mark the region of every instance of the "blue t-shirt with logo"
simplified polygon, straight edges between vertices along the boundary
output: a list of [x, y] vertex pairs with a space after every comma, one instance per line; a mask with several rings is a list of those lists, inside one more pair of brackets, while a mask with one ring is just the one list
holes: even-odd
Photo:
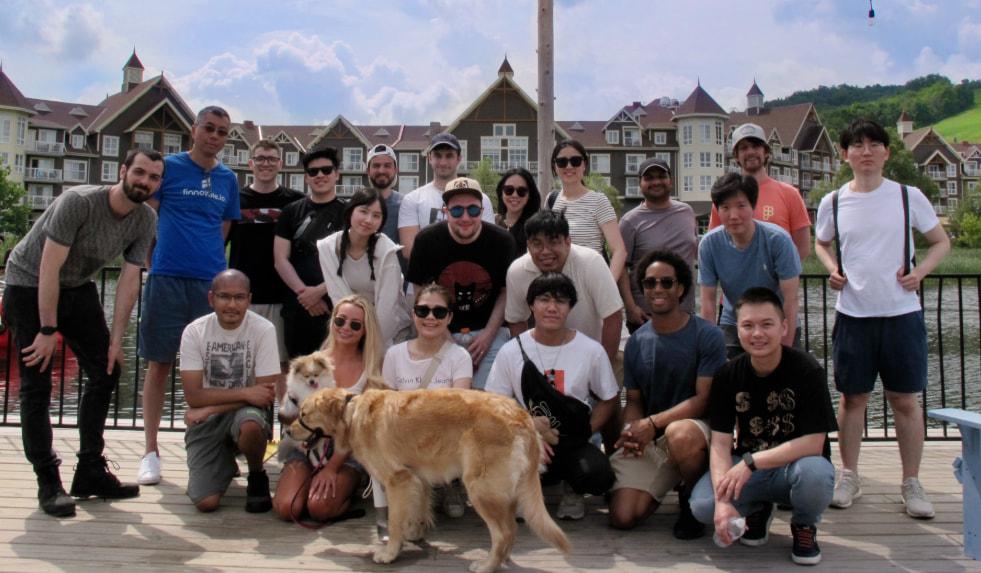
[[187, 152], [165, 157], [165, 178], [154, 196], [159, 202], [159, 218], [157, 240], [152, 259], [151, 274], [209, 280], [226, 268], [224, 241], [222, 234], [222, 223], [227, 220], [238, 220], [240, 216], [238, 185], [237, 178], [233, 171], [221, 164], [207, 171], [193, 161]]

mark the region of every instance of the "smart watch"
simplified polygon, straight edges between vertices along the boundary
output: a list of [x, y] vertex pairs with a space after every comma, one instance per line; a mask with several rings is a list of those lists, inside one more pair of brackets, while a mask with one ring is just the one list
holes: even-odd
[[56, 326], [42, 326], [39, 330], [40, 334], [47, 336], [54, 335], [58, 330]]
[[742, 456], [742, 460], [751, 471], [755, 472], [757, 469], [755, 462], [750, 452], [745, 452]]

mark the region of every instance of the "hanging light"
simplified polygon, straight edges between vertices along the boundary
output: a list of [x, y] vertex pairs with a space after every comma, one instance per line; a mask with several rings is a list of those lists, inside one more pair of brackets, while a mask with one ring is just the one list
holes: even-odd
[[875, 12], [872, 4], [872, 0], [869, 0], [868, 22], [867, 22], [869, 27], [874, 26], [875, 22]]

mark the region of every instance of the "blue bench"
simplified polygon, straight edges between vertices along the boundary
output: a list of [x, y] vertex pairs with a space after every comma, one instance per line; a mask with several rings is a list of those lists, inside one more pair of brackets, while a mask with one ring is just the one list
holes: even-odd
[[963, 511], [964, 519], [963, 528], [964, 550], [967, 555], [975, 559], [981, 559], [981, 414], [953, 408], [928, 410], [928, 417], [956, 424], [960, 432], [962, 441], [962, 456], [954, 460], [954, 474], [963, 487]]

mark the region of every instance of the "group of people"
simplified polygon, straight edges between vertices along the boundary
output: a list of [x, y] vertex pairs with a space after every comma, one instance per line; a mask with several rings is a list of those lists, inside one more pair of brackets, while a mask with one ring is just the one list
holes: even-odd
[[[619, 219], [606, 196], [584, 186], [590, 157], [579, 141], [562, 141], [554, 148], [550, 164], [562, 187], [543, 197], [531, 173], [518, 167], [504, 173], [496, 188], [498, 213], [476, 180], [457, 176], [462, 146], [451, 133], [436, 134], [426, 152], [434, 180], [404, 196], [396, 190], [399, 155], [384, 143], [368, 149], [366, 168], [370, 185], [345, 201], [336, 196], [339, 166], [336, 150], [319, 146], [302, 155], [307, 196], [277, 184], [283, 156], [275, 142], [260, 140], [251, 150], [252, 183], [241, 189], [220, 159], [231, 120], [222, 108], [206, 107], [196, 116], [190, 151], [165, 157], [151, 150], [131, 150], [115, 186], [79, 186], [65, 191], [11, 253], [3, 305], [19, 351], [24, 447], [38, 477], [40, 509], [54, 516], [73, 516], [76, 497], [124, 498], [139, 495], [139, 486], [123, 484], [108, 469], [102, 433], [112, 390], [119, 378], [122, 334], [140, 289], [140, 266], [150, 259], [141, 315], [139, 355], [149, 362], [142, 399], [147, 451], [140, 462], [138, 485], [158, 484], [162, 473], [157, 439], [165, 381], [178, 355], [187, 411], [188, 495], [200, 511], [213, 511], [238, 470], [237, 453], [248, 461], [246, 510], [327, 521], [348, 513], [353, 493], [368, 477], [355, 459], [299, 449], [286, 460], [273, 496], [262, 458], [272, 431], [267, 409], [283, 397], [287, 362], [319, 351], [329, 362], [335, 384], [356, 393], [369, 389], [465, 388], [512, 396], [530, 411], [541, 433], [559, 438], [543, 445], [544, 482], [565, 484], [557, 517], [580, 520], [586, 513], [585, 495], [609, 494], [610, 525], [628, 530], [653, 513], [670, 491], [678, 490], [680, 510], [673, 534], [680, 539], [698, 538], [712, 524], [721, 543], [765, 544], [775, 504], [790, 506], [794, 562], [818, 563], [816, 525], [827, 505], [846, 509], [861, 493], [858, 464], [863, 414], [877, 375], [894, 410], [903, 471], [902, 496], [910, 516], [929, 519], [934, 512], [917, 478], [923, 441], [923, 422], [916, 396], [926, 385], [926, 335], [916, 290], [951, 246], [923, 193], [882, 177], [890, 136], [876, 123], [857, 119], [840, 135], [841, 153], [856, 177], [823, 199], [816, 218], [816, 251], [839, 295], [833, 340], [836, 389], [842, 394], [836, 418], [822, 367], [800, 348], [798, 278], [811, 246], [810, 221], [799, 191], [766, 175], [771, 153], [763, 130], [752, 123], [735, 128], [731, 147], [742, 172], [723, 175], [712, 188], [712, 229], [699, 241], [692, 207], [674, 199], [670, 163], [651, 157], [638, 167], [643, 202]], [[63, 335], [88, 377], [79, 410], [80, 458], [68, 496], [62, 485], [47, 411], [56, 331]], [[110, 331], [90, 276], [121, 253], [124, 258]], [[446, 485], [441, 504], [448, 516], [463, 515], [466, 505], [457, 486]], [[912, 264], [912, 228], [930, 243], [924, 260]], [[837, 430], [843, 468], [836, 479], [827, 434]]]

